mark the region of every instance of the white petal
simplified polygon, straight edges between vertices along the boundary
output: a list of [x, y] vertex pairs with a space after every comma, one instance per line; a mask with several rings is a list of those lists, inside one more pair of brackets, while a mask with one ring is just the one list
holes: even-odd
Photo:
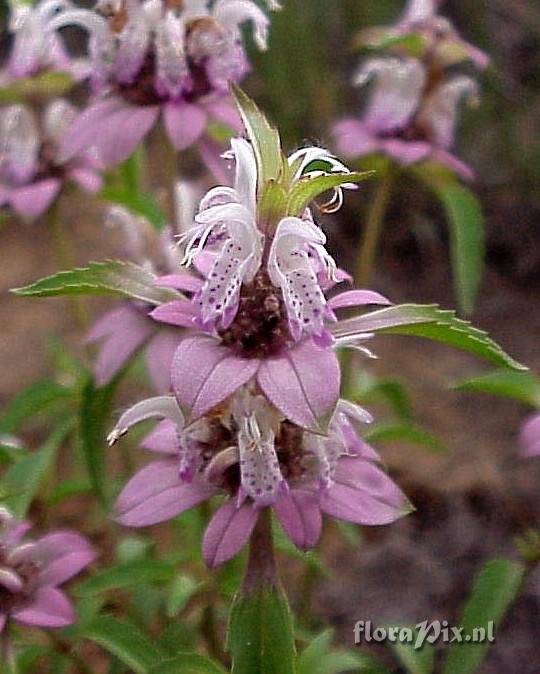
[[151, 418], [164, 418], [169, 419], [175, 423], [180, 430], [184, 425], [184, 418], [176, 400], [173, 396], [159, 396], [141, 401], [130, 408], [122, 414], [115, 427], [108, 436], [107, 440], [110, 445], [114, 444], [119, 438], [127, 432], [132, 425]]

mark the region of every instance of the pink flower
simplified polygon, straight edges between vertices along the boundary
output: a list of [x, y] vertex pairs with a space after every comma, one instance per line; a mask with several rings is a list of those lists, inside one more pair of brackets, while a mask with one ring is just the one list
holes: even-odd
[[[266, 48], [269, 19], [252, 0], [218, 0], [211, 4], [206, 0], [192, 0], [176, 6], [163, 0], [137, 0], [133, 2], [99, 2], [97, 11], [72, 8], [62, 12], [52, 23], [53, 29], [68, 25], [78, 25], [89, 31], [93, 86], [96, 97], [74, 122], [64, 140], [62, 147], [63, 156], [68, 157], [83, 147], [95, 144], [104, 163], [111, 167], [129, 156], [155, 123], [161, 112], [167, 133], [174, 147], [180, 151], [201, 139], [209, 118], [238, 129], [239, 119], [228, 97], [228, 81], [241, 81], [249, 68], [241, 40], [240, 25], [247, 21], [252, 22], [256, 41], [260, 48]], [[268, 2], [272, 9], [278, 8], [276, 2]], [[203, 143], [202, 154], [209, 151]]]
[[526, 422], [522, 425], [519, 438], [522, 451], [525, 456], [535, 456], [540, 455], [540, 413], [537, 412], [529, 417]]
[[99, 171], [100, 165], [91, 151], [80, 151], [68, 160], [61, 159], [58, 148], [66, 128], [77, 112], [66, 100], [56, 99], [47, 105], [40, 120], [24, 105], [14, 104], [3, 109], [0, 114], [0, 205], [8, 205], [22, 217], [30, 219], [39, 217], [52, 203], [58, 195], [64, 183], [72, 181], [90, 192], [94, 192], [100, 189], [102, 181]]
[[183, 413], [173, 397], [159, 397], [140, 402], [123, 414], [108, 440], [113, 443], [135, 423], [153, 417], [164, 418], [143, 441], [143, 447], [165, 455], [146, 465], [125, 486], [118, 498], [115, 508], [117, 521], [127, 526], [148, 526], [171, 518], [214, 495], [224, 493], [229, 497], [216, 511], [209, 523], [203, 541], [203, 554], [208, 566], [218, 565], [236, 554], [248, 539], [262, 508], [271, 507], [288, 536], [301, 550], [314, 546], [320, 535], [322, 513], [348, 521], [369, 525], [387, 524], [411, 511], [407, 499], [381, 468], [377, 453], [357, 436], [356, 425], [372, 421], [370, 415], [361, 408], [345, 401], [339, 401], [329, 423], [327, 436], [316, 435], [291, 422], [263, 397], [248, 386], [238, 391], [220, 411], [201, 417], [194, 423], [186, 424]]
[[53, 531], [32, 542], [24, 537], [30, 526], [26, 522], [15, 520], [5, 508], [0, 508], [0, 633], [8, 620], [13, 620], [29, 625], [44, 627], [62, 627], [75, 622], [75, 614], [71, 603], [67, 597], [58, 587], [80, 571], [95, 559], [96, 555], [87, 540], [74, 532], [66, 531]]

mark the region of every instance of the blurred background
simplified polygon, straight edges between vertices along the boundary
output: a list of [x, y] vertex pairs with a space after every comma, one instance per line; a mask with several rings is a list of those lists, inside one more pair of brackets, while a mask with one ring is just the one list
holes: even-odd
[[[396, 336], [380, 336], [372, 346], [379, 360], [360, 362], [370, 374], [401, 381], [408, 388], [414, 421], [440, 438], [437, 451], [415, 443], [385, 441], [378, 445], [386, 464], [418, 509], [414, 514], [389, 527], [363, 531], [360, 537], [347, 540], [329, 528], [321, 546], [329, 575], [315, 573], [291, 595], [295, 608], [308, 613], [311, 604], [315, 621], [335, 625], [340, 642], [351, 647], [356, 620], [408, 623], [436, 619], [456, 622], [473, 573], [484, 559], [513, 552], [512, 537], [540, 521], [540, 459], [525, 460], [518, 454], [517, 431], [528, 410], [524, 405], [506, 399], [448, 390], [449, 385], [484, 368], [473, 358], [440, 345]], [[473, 167], [478, 176], [472, 187], [485, 211], [487, 244], [486, 268], [472, 320], [518, 359], [540, 374], [540, 9], [538, 0], [448, 0], [440, 6], [465, 38], [491, 54], [494, 63], [479, 78], [481, 95], [479, 107], [465, 110], [457, 135], [456, 154]], [[306, 141], [330, 145], [329, 127], [335, 119], [361, 111], [362, 92], [351, 86], [351, 75], [363, 55], [354, 45], [355, 34], [363, 27], [394, 22], [402, 10], [402, 0], [283, 0], [284, 10], [272, 15], [270, 49], [263, 54], [251, 49], [253, 71], [243, 86], [281, 130], [285, 146], [292, 150]], [[57, 336], [80, 350], [80, 337], [73, 332], [62, 300], [21, 299], [6, 293], [8, 288], [24, 285], [55, 270], [46, 229], [38, 223], [26, 224], [5, 215], [0, 224], [1, 267], [0, 403], [4, 404], [29, 381], [50, 374], [46, 337]], [[455, 305], [448, 259], [448, 237], [444, 214], [425, 189], [404, 175], [391, 201], [372, 286], [396, 302], [437, 302], [448, 308]], [[521, 597], [510, 610], [480, 674], [540, 674], [540, 573], [530, 575]], [[72, 232], [77, 263], [115, 255], [114, 235], [102, 226], [103, 204], [73, 195], [63, 203], [65, 225]], [[325, 216], [322, 222], [341, 267], [352, 265], [372, 187], [368, 182], [346, 197], [346, 206], [337, 215]], [[393, 414], [387, 403], [373, 400], [370, 409], [383, 416]], [[185, 177], [191, 177], [192, 160], [179, 158]], [[118, 405], [134, 400], [133, 391], [126, 389]], [[39, 426], [29, 431], [29, 442], [40, 437]], [[95, 311], [108, 303], [101, 300], [91, 305]], [[292, 578], [297, 571], [293, 563], [286, 571]]]

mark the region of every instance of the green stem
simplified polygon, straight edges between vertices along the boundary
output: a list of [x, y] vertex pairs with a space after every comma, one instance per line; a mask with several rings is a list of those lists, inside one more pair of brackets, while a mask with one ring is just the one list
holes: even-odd
[[[60, 198], [57, 198], [46, 214], [46, 220], [52, 240], [56, 263], [60, 270], [67, 270], [71, 269], [75, 266], [73, 254], [69, 240], [63, 226], [62, 220], [60, 216]], [[77, 328], [82, 331], [86, 330], [88, 323], [88, 316], [85, 307], [77, 296], [71, 295], [68, 298], [73, 321]]]
[[0, 636], [0, 662], [1, 668], [0, 670], [1, 674], [18, 674], [17, 662], [14, 649], [9, 636], [9, 624]]
[[357, 286], [363, 288], [369, 284], [372, 273], [385, 215], [387, 208], [394, 180], [394, 175], [391, 168], [387, 168], [385, 173], [379, 182], [375, 190], [374, 197], [369, 209], [355, 270], [355, 282]]
[[277, 573], [273, 546], [271, 512], [269, 508], [262, 509], [257, 522], [250, 539], [248, 560], [245, 574], [242, 585], [242, 590], [246, 593], [254, 591], [266, 585], [278, 587], [279, 583]]

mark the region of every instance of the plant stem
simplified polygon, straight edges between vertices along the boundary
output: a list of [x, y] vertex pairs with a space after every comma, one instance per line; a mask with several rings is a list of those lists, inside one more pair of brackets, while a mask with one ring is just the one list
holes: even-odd
[[394, 172], [389, 166], [376, 187], [372, 202], [369, 209], [355, 270], [355, 282], [357, 286], [362, 288], [368, 285], [371, 277], [384, 220], [394, 180]]
[[14, 650], [9, 637], [9, 626], [7, 626], [2, 635], [0, 633], [0, 663], [1, 667], [0, 672], [2, 674], [18, 674], [18, 668]]
[[[71, 269], [75, 266], [72, 249], [63, 225], [60, 215], [60, 198], [57, 198], [48, 210], [45, 217], [51, 235], [56, 263], [60, 270], [67, 270]], [[79, 297], [71, 294], [68, 298], [70, 309], [74, 323], [79, 330], [85, 331], [88, 324], [88, 318], [86, 310]]]
[[248, 560], [245, 574], [242, 585], [242, 589], [246, 594], [266, 585], [277, 587], [279, 583], [276, 570], [275, 558], [273, 546], [272, 531], [271, 512], [269, 508], [263, 508], [250, 538]]

